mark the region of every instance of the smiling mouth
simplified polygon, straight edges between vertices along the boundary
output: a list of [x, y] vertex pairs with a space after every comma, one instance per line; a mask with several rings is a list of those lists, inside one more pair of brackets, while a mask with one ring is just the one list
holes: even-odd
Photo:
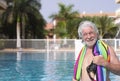
[[87, 40], [87, 42], [92, 42], [96, 39], [90, 38], [92, 39]]
[[92, 39], [87, 40], [86, 43], [89, 47], [90, 46], [94, 45], [94, 44], [96, 40], [97, 39], [90, 38]]

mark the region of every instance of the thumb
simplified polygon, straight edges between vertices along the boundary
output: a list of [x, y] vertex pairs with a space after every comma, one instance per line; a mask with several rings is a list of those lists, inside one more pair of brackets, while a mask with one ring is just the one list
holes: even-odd
[[104, 56], [100, 55], [98, 56], [102, 57]]

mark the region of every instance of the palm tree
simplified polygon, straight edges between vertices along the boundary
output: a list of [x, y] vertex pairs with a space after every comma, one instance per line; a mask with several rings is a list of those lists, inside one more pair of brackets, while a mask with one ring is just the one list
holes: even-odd
[[114, 23], [114, 22], [113, 18], [111, 18], [107, 16], [102, 16], [100, 17], [95, 17], [93, 18], [95, 23], [96, 23], [97, 26], [99, 30], [100, 38], [113, 38], [114, 37], [116, 33], [118, 28]]
[[[25, 38], [25, 26], [31, 26], [33, 28], [31, 29], [36, 29], [37, 26], [38, 26], [38, 22], [37, 24], [37, 25], [36, 25], [32, 23], [31, 24], [31, 20], [40, 21], [41, 19], [42, 23], [42, 26], [46, 25], [45, 24], [45, 22], [43, 22], [44, 20], [40, 12], [39, 11], [40, 7], [41, 9], [41, 5], [39, 1], [37, 0], [10, 0], [12, 1], [6, 0], [8, 4], [8, 7], [3, 15], [3, 24], [8, 23], [8, 24], [12, 24], [16, 23], [17, 24], [13, 26], [16, 26], [17, 38], [17, 39], [24, 38]], [[17, 47], [21, 47], [19, 46], [21, 45], [17, 46]], [[22, 36], [21, 34], [22, 31]], [[29, 22], [29, 25], [28, 24]]]
[[65, 4], [61, 3], [58, 4], [60, 9], [58, 13], [57, 14], [53, 14], [49, 17], [55, 19], [56, 19], [58, 23], [57, 23], [55, 31], [56, 31], [57, 35], [58, 35], [63, 38], [66, 37], [70, 36], [69, 35], [69, 31], [68, 33], [69, 26], [68, 28], [69, 24], [70, 22], [71, 24], [71, 21], [75, 18], [79, 16], [79, 13], [76, 11], [72, 11], [72, 9], [74, 6], [75, 5], [70, 5], [66, 6]]

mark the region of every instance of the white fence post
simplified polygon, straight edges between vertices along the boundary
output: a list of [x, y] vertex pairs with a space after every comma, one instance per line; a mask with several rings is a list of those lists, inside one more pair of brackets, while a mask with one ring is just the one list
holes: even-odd
[[49, 61], [49, 39], [46, 40], [47, 46], [46, 44], [47, 56], [47, 61]]
[[117, 47], [117, 43], [115, 42], [117, 42], [115, 38], [114, 40], [114, 44], [115, 44], [114, 50], [116, 51]]
[[82, 49], [83, 45], [82, 40], [78, 39], [80, 40], [76, 39], [75, 42], [75, 60], [77, 60], [77, 58], [81, 49]]

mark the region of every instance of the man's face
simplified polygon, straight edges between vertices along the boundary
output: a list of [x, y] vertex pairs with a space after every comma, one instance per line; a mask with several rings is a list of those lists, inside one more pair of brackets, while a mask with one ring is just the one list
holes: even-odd
[[92, 27], [85, 27], [87, 28], [83, 28], [82, 31], [82, 38], [85, 43], [88, 47], [92, 47], [95, 43], [97, 39], [97, 34]]

